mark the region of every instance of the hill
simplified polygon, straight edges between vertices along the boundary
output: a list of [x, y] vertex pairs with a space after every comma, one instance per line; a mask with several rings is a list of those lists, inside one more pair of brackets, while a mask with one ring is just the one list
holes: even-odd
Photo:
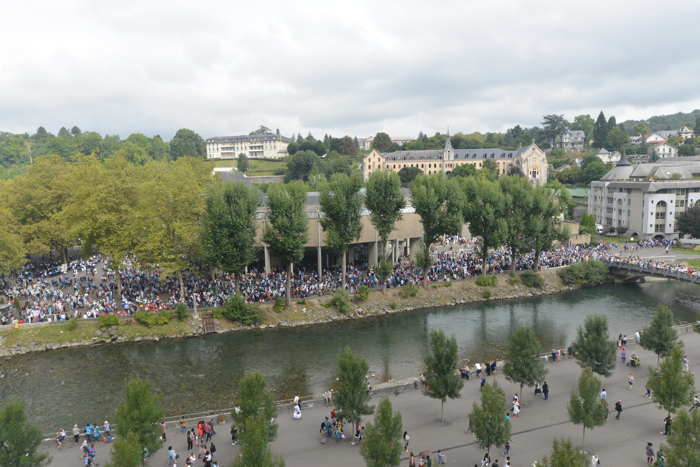
[[694, 129], [696, 124], [696, 119], [700, 117], [700, 109], [696, 109], [687, 113], [679, 112], [674, 114], [666, 115], [653, 116], [645, 120], [630, 120], [623, 122], [625, 128], [632, 128], [639, 123], [646, 122], [653, 131], [664, 130], [677, 130], [684, 126]]

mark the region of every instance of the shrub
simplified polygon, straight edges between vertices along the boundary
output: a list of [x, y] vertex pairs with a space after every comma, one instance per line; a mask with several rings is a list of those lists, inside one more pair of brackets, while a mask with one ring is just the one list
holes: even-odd
[[176, 317], [178, 321], [183, 321], [187, 319], [188, 313], [187, 307], [186, 305], [182, 303], [178, 303], [175, 308], [175, 317]]
[[496, 286], [497, 282], [497, 279], [495, 275], [482, 275], [477, 277], [475, 281], [476, 285], [484, 287], [491, 286]]
[[303, 299], [299, 299], [296, 303], [299, 305], [306, 305], [306, 300], [302, 298]]
[[70, 331], [74, 331], [76, 330], [78, 326], [77, 319], [73, 318], [75, 319], [70, 319], [65, 325], [66, 330]]
[[369, 296], [369, 289], [368, 287], [364, 285], [360, 285], [357, 289], [354, 299], [357, 302], [363, 302], [367, 300]]
[[560, 270], [558, 273], [562, 281], [567, 285], [573, 285], [586, 287], [599, 286], [609, 281], [609, 273], [607, 264], [597, 260], [588, 260], [583, 262], [577, 263]]
[[418, 287], [412, 284], [409, 284], [404, 286], [399, 289], [398, 294], [401, 298], [409, 298], [416, 297], [418, 293]]
[[544, 281], [536, 272], [532, 271], [524, 271], [520, 276], [521, 282], [526, 286], [530, 288], [542, 288], [544, 285]]
[[390, 304], [389, 302], [389, 308], [391, 308], [393, 310], [397, 308], [397, 304], [395, 302], [391, 302]]
[[339, 288], [334, 291], [329, 302], [339, 312], [343, 314], [347, 313], [350, 309], [351, 303], [349, 293], [345, 289]]
[[282, 297], [277, 297], [274, 302], [273, 306], [273, 310], [276, 312], [281, 312], [286, 309], [286, 302], [284, 298]]
[[514, 285], [513, 286], [521, 283], [521, 281], [519, 277], [514, 275], [510, 276], [510, 274], [506, 282], [510, 285]]
[[260, 323], [262, 319], [261, 312], [257, 306], [246, 303], [244, 299], [239, 295], [232, 295], [225, 304], [222, 311], [222, 316], [233, 322], [237, 322], [244, 325], [249, 326], [255, 325]]
[[106, 314], [98, 316], [98, 328], [106, 328], [116, 326], [120, 324], [119, 318], [113, 314]]
[[492, 296], [492, 291], [488, 289], [482, 291], [482, 297], [485, 299], [490, 299]]
[[172, 311], [166, 310], [154, 313], [145, 311], [146, 310], [141, 310], [136, 312], [133, 316], [136, 321], [144, 326], [149, 327], [164, 325], [169, 323], [172, 318], [174, 313]]

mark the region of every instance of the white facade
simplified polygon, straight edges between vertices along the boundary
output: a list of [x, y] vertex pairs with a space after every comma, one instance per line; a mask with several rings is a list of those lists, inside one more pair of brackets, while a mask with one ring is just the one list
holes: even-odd
[[562, 149], [568, 151], [579, 151], [583, 150], [585, 143], [585, 132], [581, 130], [568, 130], [560, 135], [557, 140], [557, 145]]
[[282, 136], [278, 133], [266, 132], [250, 135], [246, 135], [222, 137], [214, 137], [206, 140], [207, 159], [235, 159], [241, 154], [245, 154], [248, 158], [265, 159], [278, 159], [288, 156], [287, 147], [291, 139]]
[[661, 143], [659, 144], [654, 144], [648, 148], [648, 155], [654, 158], [659, 159], [676, 158], [678, 155], [678, 150], [673, 146], [667, 143]]
[[601, 148], [595, 155], [601, 159], [601, 161], [607, 164], [613, 163], [617, 163], [621, 159], [621, 155], [618, 151], [608, 152], [605, 148]]

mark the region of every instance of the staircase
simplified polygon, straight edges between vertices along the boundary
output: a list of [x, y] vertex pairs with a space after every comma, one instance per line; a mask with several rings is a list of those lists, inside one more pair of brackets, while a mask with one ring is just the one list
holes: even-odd
[[213, 317], [212, 312], [203, 312], [202, 315], [202, 326], [204, 334], [216, 333], [216, 323]]

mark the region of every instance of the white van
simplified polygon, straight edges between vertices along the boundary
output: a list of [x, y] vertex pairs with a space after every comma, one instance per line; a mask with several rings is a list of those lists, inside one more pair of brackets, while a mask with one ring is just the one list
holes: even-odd
[[596, 232], [599, 234], [603, 234], [604, 230], [603, 225], [601, 224], [596, 224]]

